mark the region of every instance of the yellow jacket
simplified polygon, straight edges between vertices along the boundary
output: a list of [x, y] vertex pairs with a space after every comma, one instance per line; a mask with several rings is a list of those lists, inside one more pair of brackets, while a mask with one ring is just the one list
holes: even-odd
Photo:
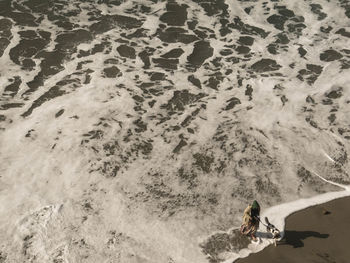
[[251, 210], [252, 206], [251, 205], [247, 205], [249, 206], [244, 210], [243, 220], [243, 224], [248, 225], [248, 224], [251, 220], [252, 219], [251, 214]]

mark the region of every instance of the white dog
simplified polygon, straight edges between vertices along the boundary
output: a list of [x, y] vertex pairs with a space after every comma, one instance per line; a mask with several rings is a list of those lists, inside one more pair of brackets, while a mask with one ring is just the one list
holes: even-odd
[[277, 238], [278, 240], [281, 236], [280, 232], [274, 225], [270, 223], [267, 217], [265, 217], [265, 221], [267, 225], [266, 226], [267, 231], [271, 233], [272, 234], [273, 242], [274, 240], [274, 245], [277, 246]]

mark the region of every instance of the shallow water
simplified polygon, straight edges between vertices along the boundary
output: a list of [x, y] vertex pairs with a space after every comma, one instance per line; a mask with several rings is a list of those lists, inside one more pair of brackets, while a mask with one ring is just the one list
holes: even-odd
[[346, 1], [240, 1], [159, 1], [155, 0], [127, 1], [118, 0], [78, 1], [0, 0], [0, 207], [0, 259], [10, 262], [207, 262], [220, 262], [232, 257], [245, 243], [228, 230], [240, 226], [242, 211], [249, 202], [256, 198], [264, 208], [341, 189], [316, 176], [347, 186], [350, 182], [348, 157], [350, 132], [349, 41], [350, 34], [349, 5]]

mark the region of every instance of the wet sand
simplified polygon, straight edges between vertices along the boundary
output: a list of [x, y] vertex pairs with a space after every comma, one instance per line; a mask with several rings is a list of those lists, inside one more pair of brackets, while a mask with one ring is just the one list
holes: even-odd
[[324, 204], [308, 208], [289, 216], [286, 221], [286, 230], [284, 238], [279, 242], [277, 247], [272, 245], [260, 252], [236, 261], [238, 263], [264, 263], [285, 262], [283, 263], [301, 262], [348, 263], [350, 256], [349, 242], [350, 232], [350, 211], [349, 207], [350, 203], [350, 197], [346, 197], [328, 202]]

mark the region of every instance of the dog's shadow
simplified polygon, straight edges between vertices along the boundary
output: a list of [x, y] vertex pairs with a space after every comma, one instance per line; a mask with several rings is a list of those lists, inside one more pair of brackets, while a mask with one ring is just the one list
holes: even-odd
[[[303, 239], [304, 240], [310, 237], [319, 238], [328, 238], [330, 234], [322, 234], [318, 232], [312, 231], [297, 231], [287, 230], [281, 232], [282, 240], [281, 238], [278, 242], [277, 240], [278, 245], [290, 245], [294, 247], [295, 248], [303, 247], [304, 245]], [[265, 232], [257, 231], [256, 236], [265, 239], [273, 239], [273, 235], [269, 232]]]
[[295, 248], [303, 247], [304, 245], [303, 239], [304, 240], [310, 237], [319, 238], [328, 238], [330, 234], [322, 234], [318, 232], [312, 231], [299, 231], [287, 230], [282, 232], [281, 231], [281, 236], [283, 236], [282, 240], [277, 243], [280, 245], [290, 245], [294, 247]]

